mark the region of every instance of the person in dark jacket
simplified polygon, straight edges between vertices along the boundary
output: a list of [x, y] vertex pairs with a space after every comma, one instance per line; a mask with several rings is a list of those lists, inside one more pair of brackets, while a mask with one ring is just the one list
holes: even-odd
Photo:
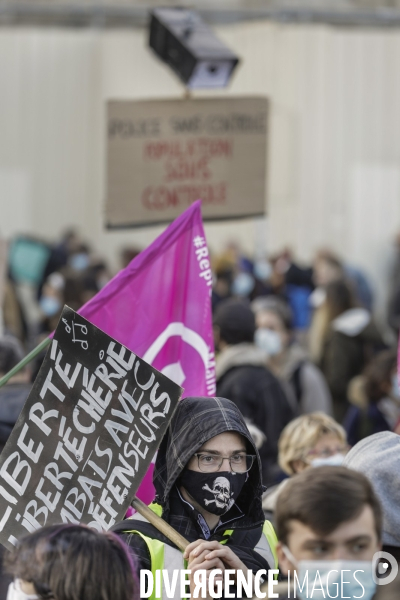
[[[30, 374], [26, 366], [24, 369], [12, 377], [6, 385], [0, 388], [0, 452], [2, 451], [13, 428], [32, 387], [30, 383]], [[17, 339], [12, 336], [4, 336], [0, 338], [0, 378], [6, 374], [24, 358], [24, 352], [21, 343]]]
[[[31, 389], [30, 378], [30, 374], [26, 366], [25, 368], [9, 380], [7, 384], [0, 388], [0, 452], [2, 451], [14, 426]], [[21, 361], [24, 356], [23, 348], [18, 339], [10, 335], [0, 336], [0, 377], [2, 377]], [[0, 544], [0, 600], [4, 600], [7, 595], [8, 587], [10, 583], [10, 577], [3, 570], [3, 559], [6, 551], [4, 547]]]
[[[119, 534], [134, 551], [140, 569], [156, 570], [185, 568], [184, 559], [188, 560], [188, 569], [200, 568], [209, 571], [215, 568], [240, 570], [256, 572], [261, 569], [273, 568], [276, 563], [275, 545], [276, 539], [272, 526], [264, 520], [261, 502], [262, 491], [260, 458], [243, 418], [236, 406], [225, 398], [191, 397], [180, 402], [158, 452], [154, 470], [155, 502], [149, 506], [191, 543], [184, 555], [154, 527], [137, 514], [113, 527], [113, 531]], [[162, 559], [159, 551], [161, 543], [163, 547]], [[197, 548], [200, 555], [193, 556]], [[215, 554], [207, 560], [206, 555]]]
[[394, 246], [394, 254], [388, 280], [388, 294], [387, 317], [387, 321], [397, 339], [399, 335], [400, 327], [400, 231], [396, 236]]
[[393, 349], [381, 352], [369, 364], [362, 375], [353, 379], [349, 386], [348, 394], [351, 404], [343, 424], [348, 436], [349, 444], [353, 446], [362, 439], [370, 435], [383, 431], [393, 431], [400, 418], [400, 396], [397, 375], [397, 351]]
[[332, 396], [334, 416], [341, 424], [349, 407], [348, 393], [348, 386], [351, 380], [362, 372], [366, 365], [376, 352], [384, 348], [382, 337], [373, 320], [371, 313], [364, 308], [359, 307], [355, 301], [352, 289], [346, 281], [338, 280], [328, 284], [325, 290], [326, 296], [324, 302], [315, 313], [310, 335], [311, 344], [314, 348], [312, 354], [325, 377]]
[[214, 331], [216, 347], [219, 351], [216, 363], [217, 387], [217, 395], [228, 398], [236, 404], [243, 415], [259, 449], [262, 465], [263, 481], [264, 485], [271, 485], [279, 481], [280, 471], [277, 462], [279, 436], [284, 427], [297, 413], [295, 398], [290, 402], [291, 396], [286, 394], [280, 382], [266, 366], [268, 354], [253, 343], [255, 331], [255, 317], [248, 304], [234, 299], [229, 299], [219, 305], [214, 313]]

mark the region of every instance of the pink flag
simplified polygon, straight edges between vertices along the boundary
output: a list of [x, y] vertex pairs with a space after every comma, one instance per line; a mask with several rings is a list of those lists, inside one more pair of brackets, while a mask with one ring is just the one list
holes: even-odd
[[[201, 202], [197, 201], [180, 216], [146, 249], [142, 252], [123, 270], [116, 275], [102, 290], [77, 312], [131, 350], [184, 388], [184, 396], [213, 396], [215, 392], [215, 368], [210, 299], [212, 284], [212, 275], [201, 215]], [[144, 501], [150, 501], [154, 490], [148, 486], [152, 473], [148, 473], [137, 495]]]

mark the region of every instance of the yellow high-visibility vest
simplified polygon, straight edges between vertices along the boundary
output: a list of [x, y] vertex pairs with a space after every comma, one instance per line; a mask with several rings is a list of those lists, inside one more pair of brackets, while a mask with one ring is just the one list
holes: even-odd
[[[187, 569], [187, 561], [183, 559], [182, 552], [158, 540], [145, 535], [139, 531], [132, 529], [125, 532], [139, 535], [146, 544], [150, 555], [151, 563], [151, 569], [154, 575], [155, 571], [159, 570], [161, 574], [161, 600], [166, 600], [167, 596], [162, 577], [162, 570], [166, 569], [170, 572], [176, 569]], [[278, 541], [273, 527], [270, 521], [265, 521], [261, 535], [259, 540], [253, 550], [261, 555], [273, 569], [278, 569], [278, 561], [276, 547]], [[225, 530], [223, 533], [224, 539], [218, 542], [225, 545], [235, 530]], [[159, 504], [153, 503], [148, 506], [154, 512], [161, 517], [162, 513], [162, 508]], [[178, 584], [175, 589], [174, 600], [182, 600], [180, 596], [180, 587]], [[148, 522], [145, 518], [136, 513], [131, 519]], [[155, 594], [155, 584], [152, 593], [148, 600], [158, 600]]]

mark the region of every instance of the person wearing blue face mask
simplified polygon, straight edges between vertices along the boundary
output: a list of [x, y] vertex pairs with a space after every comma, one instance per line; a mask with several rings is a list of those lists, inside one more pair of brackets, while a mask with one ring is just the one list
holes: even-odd
[[90, 252], [89, 248], [86, 244], [82, 244], [69, 256], [68, 264], [71, 269], [76, 272], [82, 272], [88, 268], [90, 264]]
[[238, 297], [245, 298], [249, 297], [254, 288], [255, 284], [255, 280], [251, 273], [244, 271], [237, 274], [233, 281], [232, 286], [232, 291], [233, 295]]
[[276, 512], [276, 531], [278, 538], [277, 550], [281, 574], [287, 577], [293, 586], [292, 596], [302, 599], [341, 598], [373, 600], [376, 589], [376, 553], [381, 550], [382, 513], [379, 501], [368, 479], [360, 473], [353, 472], [344, 467], [325, 467], [307, 470], [291, 479], [279, 495]]
[[55, 296], [44, 295], [40, 297], [39, 305], [41, 310], [44, 316], [51, 318], [60, 313], [62, 306], [61, 300]]
[[41, 296], [39, 302], [39, 306], [45, 318], [51, 318], [59, 315], [63, 306], [62, 297], [65, 284], [65, 278], [59, 273], [52, 273], [47, 279], [43, 287]]

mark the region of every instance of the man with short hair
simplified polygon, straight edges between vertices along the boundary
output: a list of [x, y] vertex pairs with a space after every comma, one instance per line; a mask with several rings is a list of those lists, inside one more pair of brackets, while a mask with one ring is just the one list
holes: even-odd
[[[344, 467], [323, 466], [304, 471], [290, 480], [279, 496], [275, 515], [278, 540], [277, 550], [281, 574], [289, 578], [296, 588], [297, 598], [330, 598], [328, 593], [337, 598], [359, 598], [371, 600], [375, 592], [375, 584], [372, 577], [372, 563], [375, 553], [381, 550], [382, 515], [380, 504], [370, 483], [364, 475], [351, 471]], [[341, 595], [335, 595], [338, 589], [342, 590]]]
[[296, 407], [291, 405], [281, 384], [266, 366], [268, 355], [254, 344], [255, 324], [255, 316], [247, 302], [235, 299], [228, 299], [218, 305], [214, 314], [214, 341], [218, 352], [216, 364], [217, 388], [217, 395], [232, 400], [243, 414], [250, 432], [260, 452], [264, 485], [270, 485], [277, 482], [281, 473], [277, 464], [278, 444], [279, 435], [285, 426], [295, 415]]

